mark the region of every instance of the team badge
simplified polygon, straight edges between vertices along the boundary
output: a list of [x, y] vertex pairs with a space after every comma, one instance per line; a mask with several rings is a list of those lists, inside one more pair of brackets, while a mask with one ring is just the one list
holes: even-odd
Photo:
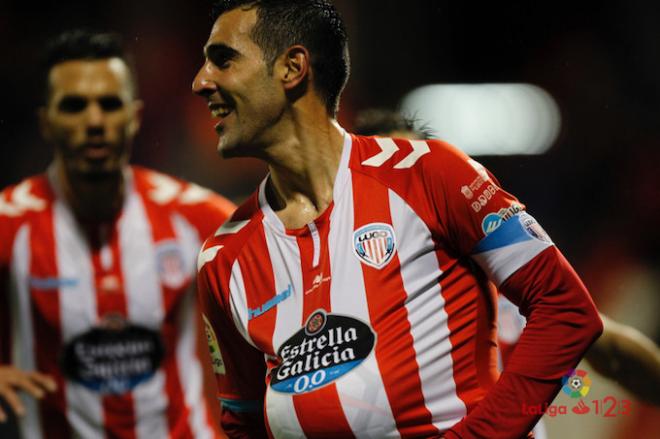
[[372, 223], [364, 226], [355, 231], [353, 235], [353, 249], [355, 254], [362, 262], [375, 268], [380, 269], [389, 263], [396, 251], [396, 238], [392, 226], [384, 223]]
[[188, 279], [188, 272], [184, 263], [184, 259], [180, 248], [174, 241], [168, 241], [161, 244], [156, 248], [157, 266], [159, 275], [162, 282], [165, 286], [172, 289], [183, 287]]

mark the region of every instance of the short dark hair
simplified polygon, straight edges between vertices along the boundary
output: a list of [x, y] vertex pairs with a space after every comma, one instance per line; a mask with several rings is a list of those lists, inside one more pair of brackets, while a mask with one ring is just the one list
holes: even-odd
[[224, 13], [240, 7], [249, 8], [257, 7], [257, 20], [250, 37], [263, 50], [265, 61], [271, 71], [275, 61], [289, 46], [300, 44], [310, 51], [311, 63], [315, 77], [314, 86], [324, 101], [329, 114], [335, 116], [338, 110], [339, 98], [348, 79], [350, 68], [347, 33], [341, 16], [332, 4], [326, 0], [215, 0], [211, 14], [214, 21]]
[[382, 108], [371, 108], [359, 112], [355, 119], [355, 124], [353, 131], [355, 134], [367, 136], [384, 135], [397, 131], [408, 131], [415, 134], [422, 139], [429, 139], [433, 137], [430, 129], [425, 126], [415, 127], [416, 123], [415, 119], [407, 117], [399, 112], [393, 110]]
[[77, 60], [99, 60], [111, 58], [120, 58], [128, 65], [131, 76], [130, 83], [132, 95], [137, 95], [137, 86], [134, 76], [134, 71], [131, 57], [124, 49], [121, 36], [117, 33], [92, 31], [87, 29], [73, 29], [61, 33], [49, 41], [44, 50], [42, 61], [42, 69], [44, 89], [44, 98], [47, 103], [50, 91], [49, 74], [54, 66], [66, 61]]

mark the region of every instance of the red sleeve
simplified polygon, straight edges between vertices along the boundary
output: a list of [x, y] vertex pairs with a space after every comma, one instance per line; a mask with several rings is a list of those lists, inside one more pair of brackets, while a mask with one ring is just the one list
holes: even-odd
[[506, 280], [500, 288], [509, 300], [518, 305], [522, 313], [527, 319], [527, 324], [503, 374], [484, 399], [460, 422], [444, 434], [448, 438], [518, 438], [526, 436], [540, 418], [542, 414], [530, 414], [526, 407], [551, 403], [561, 387], [561, 377], [576, 365], [584, 353], [602, 332], [602, 323], [587, 290], [570, 265], [556, 248], [552, 246], [543, 251]]
[[0, 193], [0, 364], [8, 364], [11, 360], [11, 318], [9, 294], [9, 266], [14, 237], [13, 225], [8, 214], [5, 210], [8, 208], [6, 198], [8, 189]]
[[602, 325], [590, 296], [575, 272], [533, 218], [524, 212], [524, 206], [513, 196], [502, 189], [497, 181], [483, 166], [449, 145], [436, 143], [424, 166], [424, 182], [433, 204], [440, 238], [461, 257], [471, 255], [505, 296], [518, 307], [527, 320], [527, 324], [502, 376], [485, 397], [464, 419], [446, 433], [447, 437], [476, 438], [524, 438], [541, 416], [523, 413], [524, 405], [551, 403], [560, 388], [560, 378], [576, 365], [586, 350], [602, 331]]
[[231, 317], [231, 311], [225, 307], [225, 301], [221, 299], [223, 288], [228, 288], [228, 283], [219, 279], [229, 277], [223, 275], [222, 269], [210, 270], [202, 269], [198, 278], [198, 295], [204, 321], [211, 359], [218, 389], [218, 398], [222, 408], [221, 421], [222, 427], [229, 438], [256, 438], [267, 437], [264, 416], [263, 404], [265, 392], [265, 381], [266, 371], [264, 355], [246, 341], [236, 328]]
[[433, 222], [437, 222], [438, 232], [447, 246], [459, 255], [469, 255], [479, 241], [505, 221], [517, 213], [523, 211], [525, 207], [517, 198], [503, 189], [497, 179], [482, 165], [451, 145], [437, 141], [429, 143], [432, 148], [428, 158], [423, 164], [423, 182], [433, 206]]

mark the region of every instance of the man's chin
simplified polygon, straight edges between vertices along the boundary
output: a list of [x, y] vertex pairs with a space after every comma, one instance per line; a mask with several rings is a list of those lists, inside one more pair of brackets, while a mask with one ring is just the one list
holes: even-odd
[[229, 143], [226, 138], [220, 137], [218, 141], [217, 147], [217, 151], [220, 156], [225, 159], [229, 158], [238, 157], [240, 156], [239, 149], [234, 145]]
[[122, 175], [122, 167], [116, 165], [110, 166], [104, 163], [85, 163], [84, 165], [72, 168], [69, 168], [69, 172], [79, 179], [91, 182], [101, 182], [116, 179], [118, 175]]
[[217, 145], [217, 151], [221, 158], [225, 159], [236, 158], [255, 158], [259, 157], [258, 150], [254, 145], [243, 142], [231, 142], [221, 136]]

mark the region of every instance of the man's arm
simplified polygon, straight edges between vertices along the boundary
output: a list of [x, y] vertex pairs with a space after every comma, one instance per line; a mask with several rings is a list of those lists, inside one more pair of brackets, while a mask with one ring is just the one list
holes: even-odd
[[585, 358], [596, 372], [617, 382], [639, 399], [652, 404], [660, 405], [660, 350], [654, 342], [634, 328], [620, 323], [601, 315], [604, 323], [603, 335], [588, 350]]
[[576, 365], [589, 346], [600, 334], [602, 327], [598, 314], [586, 289], [571, 267], [554, 245], [542, 252], [509, 277], [499, 288], [514, 303], [518, 305], [528, 322], [505, 370], [498, 381], [488, 394], [470, 414], [444, 434], [448, 438], [524, 438], [542, 415], [536, 410], [525, 410], [525, 407], [540, 406], [551, 403], [561, 387], [561, 377]]
[[264, 417], [264, 403], [266, 370], [264, 355], [247, 342], [235, 327], [229, 310], [225, 310], [223, 301], [217, 299], [216, 293], [223, 288], [229, 288], [217, 277], [218, 273], [210, 272], [204, 269], [198, 277], [198, 293], [213, 372], [217, 382], [217, 397], [221, 410], [221, 425], [226, 435], [232, 439], [243, 439], [268, 437]]
[[573, 368], [602, 330], [602, 324], [588, 292], [576, 274], [535, 219], [526, 213], [524, 205], [502, 188], [499, 183], [483, 166], [449, 145], [436, 143], [424, 163], [425, 186], [433, 201], [438, 236], [442, 237], [457, 254], [474, 259], [496, 285], [527, 317], [528, 324], [502, 375], [483, 400], [457, 425], [445, 433], [447, 437], [482, 438], [524, 438], [541, 415], [531, 415], [524, 407], [552, 402], [560, 388], [560, 378]]

